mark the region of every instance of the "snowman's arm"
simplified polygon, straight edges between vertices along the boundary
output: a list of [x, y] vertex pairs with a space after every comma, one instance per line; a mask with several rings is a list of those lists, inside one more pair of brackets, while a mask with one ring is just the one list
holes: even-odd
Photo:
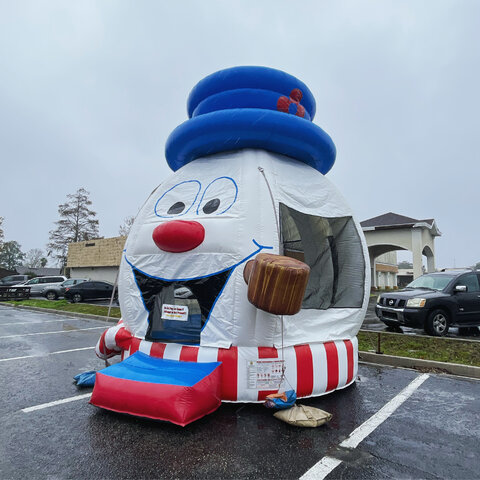
[[117, 325], [106, 330], [102, 334], [95, 348], [95, 352], [98, 357], [104, 360], [122, 353], [122, 351], [128, 349], [133, 336], [125, 327], [122, 320], [120, 320]]

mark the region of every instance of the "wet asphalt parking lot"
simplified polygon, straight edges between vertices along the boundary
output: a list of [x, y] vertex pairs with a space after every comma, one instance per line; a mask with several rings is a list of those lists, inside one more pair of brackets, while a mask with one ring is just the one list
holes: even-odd
[[72, 376], [83, 371], [102, 368], [105, 364], [95, 357], [93, 347], [105, 326], [104, 322], [29, 311], [0, 305], [0, 410], [2, 427], [0, 431], [0, 479], [47, 478], [103, 478], [257, 478], [261, 479], [328, 478], [376, 479], [381, 478], [446, 478], [467, 479], [480, 478], [480, 381], [370, 365], [360, 365], [358, 380], [355, 385], [323, 397], [298, 401], [330, 411], [334, 416], [330, 424], [314, 429], [294, 428], [273, 418], [272, 411], [255, 404], [224, 404], [214, 413], [184, 428], [104, 411], [88, 404], [89, 389], [80, 391], [72, 384]]

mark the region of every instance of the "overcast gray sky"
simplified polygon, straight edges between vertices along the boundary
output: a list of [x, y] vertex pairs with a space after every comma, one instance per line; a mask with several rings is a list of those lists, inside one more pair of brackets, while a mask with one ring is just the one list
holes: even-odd
[[328, 176], [346, 197], [360, 221], [391, 211], [415, 218], [435, 218], [442, 235], [436, 242], [437, 267], [471, 265], [480, 260], [479, 184], [480, 46], [480, 2], [476, 0], [314, 1], [291, 2], [273, 1], [83, 1], [0, 0], [0, 216], [4, 216], [5, 240], [17, 240], [24, 250], [44, 248], [58, 215], [56, 207], [81, 185], [90, 192], [102, 236], [115, 236], [125, 216], [134, 215], [153, 188], [170, 174], [164, 158], [165, 139], [186, 117], [186, 99], [193, 85], [207, 74], [234, 65], [264, 65], [284, 70], [302, 79], [314, 93], [317, 103], [315, 122], [330, 134], [337, 147], [337, 161]]

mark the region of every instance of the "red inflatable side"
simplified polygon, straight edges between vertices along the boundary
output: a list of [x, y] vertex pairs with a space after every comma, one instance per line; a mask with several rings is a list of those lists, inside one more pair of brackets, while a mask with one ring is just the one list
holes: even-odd
[[146, 382], [116, 377], [97, 372], [95, 384], [90, 403], [101, 408], [123, 413], [160, 420], [168, 421], [178, 425], [184, 426], [216, 410], [221, 404], [220, 380], [221, 376], [221, 364], [208, 375], [192, 386], [174, 385], [163, 383]]

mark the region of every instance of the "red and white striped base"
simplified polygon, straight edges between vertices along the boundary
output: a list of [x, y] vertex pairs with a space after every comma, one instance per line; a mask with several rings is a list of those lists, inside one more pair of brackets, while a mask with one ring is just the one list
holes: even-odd
[[[101, 358], [106, 358], [122, 352], [122, 358], [126, 358], [137, 351], [159, 358], [195, 362], [222, 362], [222, 400], [238, 402], [262, 402], [268, 394], [276, 392], [278, 390], [259, 390], [255, 388], [249, 388], [249, 376], [248, 365], [259, 360], [278, 360], [282, 358], [281, 351], [273, 347], [241, 347], [233, 346], [228, 349], [197, 346], [186, 346], [182, 344], [150, 342], [133, 337], [129, 331], [120, 324], [105, 331], [97, 344], [96, 353]], [[293, 388], [296, 392], [298, 398], [322, 395], [347, 386], [355, 381], [358, 365], [358, 346], [357, 337], [346, 340], [297, 345], [283, 348], [283, 358], [285, 365], [285, 390]]]

